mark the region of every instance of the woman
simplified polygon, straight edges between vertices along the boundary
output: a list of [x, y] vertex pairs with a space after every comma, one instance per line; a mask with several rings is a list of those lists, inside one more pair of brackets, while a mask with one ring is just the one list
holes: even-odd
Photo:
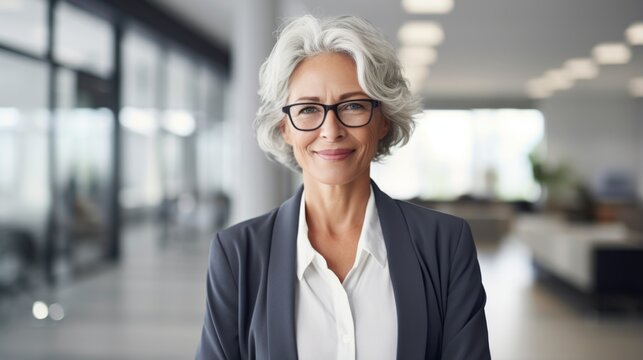
[[354, 17], [319, 19], [305, 15], [286, 25], [260, 73], [261, 106], [255, 122], [259, 145], [277, 160], [303, 173], [303, 184], [296, 195], [271, 212], [219, 232], [212, 243], [208, 273], [206, 315], [196, 359], [490, 359], [484, 310], [486, 300], [470, 230], [464, 220], [389, 198], [370, 179], [370, 162], [388, 154], [392, 146], [408, 141], [418, 103], [409, 92], [393, 48], [369, 23]]

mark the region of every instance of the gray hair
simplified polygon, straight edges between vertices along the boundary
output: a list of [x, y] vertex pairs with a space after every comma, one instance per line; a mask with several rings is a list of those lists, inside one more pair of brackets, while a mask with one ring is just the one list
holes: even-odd
[[383, 115], [389, 122], [389, 132], [379, 143], [374, 159], [376, 161], [389, 154], [393, 146], [407, 144], [414, 127], [413, 116], [420, 111], [419, 100], [410, 93], [408, 84], [402, 73], [400, 64], [393, 47], [378, 30], [365, 20], [351, 16], [318, 19], [310, 15], [306, 15], [287, 22], [280, 32], [278, 39], [269, 56], [262, 65], [260, 71], [260, 85], [259, 94], [262, 102], [254, 120], [257, 139], [260, 148], [276, 160], [297, 171], [301, 170], [295, 159], [291, 145], [285, 144], [279, 126], [285, 115], [282, 110], [289, 96], [289, 82], [291, 74], [302, 60], [323, 53], [343, 53], [349, 55], [355, 62], [359, 84], [369, 97], [381, 101]]

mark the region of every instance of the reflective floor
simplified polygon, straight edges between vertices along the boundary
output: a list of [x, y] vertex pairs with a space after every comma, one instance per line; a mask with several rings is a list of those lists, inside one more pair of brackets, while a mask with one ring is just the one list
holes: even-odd
[[[66, 315], [61, 321], [33, 319], [32, 310], [33, 297], [24, 297], [12, 303], [8, 312], [5, 304], [3, 322], [0, 326], [0, 360], [36, 359], [66, 360], [95, 359], [192, 359], [200, 333], [204, 301], [204, 282], [208, 243], [208, 236], [195, 236], [188, 239], [159, 242], [159, 232], [154, 228], [142, 228], [128, 231], [125, 241], [124, 258], [120, 265], [52, 293], [41, 295], [48, 303], [57, 302], [63, 306]], [[554, 286], [535, 281], [528, 255], [521, 246], [509, 238], [498, 246], [482, 245], [479, 251], [484, 280], [488, 295], [487, 313], [493, 358], [510, 360], [529, 359], [610, 359], [631, 360], [643, 358], [643, 317], [634, 313], [599, 314], [578, 304]]]
[[621, 301], [614, 301], [612, 310], [599, 313], [578, 293], [548, 278], [536, 281], [529, 254], [521, 244], [509, 238], [497, 247], [483, 247], [479, 252], [483, 278], [488, 296], [486, 311], [493, 359], [512, 360], [535, 359], [586, 360], [612, 359], [627, 360], [643, 359], [643, 316], [639, 310], [631, 308], [629, 302]]
[[7, 324], [0, 325], [0, 360], [36, 359], [67, 360], [97, 359], [192, 359], [200, 334], [200, 328], [203, 317], [205, 273], [208, 253], [208, 237], [188, 239], [181, 241], [158, 242], [160, 232], [153, 228], [142, 228], [127, 232], [125, 241], [124, 258], [121, 265], [85, 279], [54, 294], [47, 294], [43, 300], [60, 303], [64, 307], [65, 317], [60, 321], [34, 319], [30, 301], [21, 301]]

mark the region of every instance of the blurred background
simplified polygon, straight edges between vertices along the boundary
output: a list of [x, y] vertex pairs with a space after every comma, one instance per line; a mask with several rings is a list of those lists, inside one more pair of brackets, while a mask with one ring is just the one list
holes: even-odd
[[493, 359], [643, 359], [643, 0], [375, 0], [367, 2], [352, 0], [132, 0], [0, 0], [0, 359], [188, 359], [194, 356], [203, 317], [208, 244], [216, 229], [265, 212], [287, 198], [300, 183], [299, 176], [268, 160], [255, 144], [252, 123], [258, 104], [258, 69], [275, 42], [275, 31], [286, 17], [309, 13], [319, 16], [353, 14], [369, 19], [396, 47], [413, 90], [422, 98], [425, 105], [410, 143], [371, 169], [374, 179], [388, 194], [466, 218], [472, 225], [488, 297], [487, 314]]

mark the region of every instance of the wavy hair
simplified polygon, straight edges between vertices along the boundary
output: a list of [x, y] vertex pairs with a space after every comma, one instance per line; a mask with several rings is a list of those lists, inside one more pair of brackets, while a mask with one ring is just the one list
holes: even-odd
[[361, 87], [369, 97], [381, 101], [383, 115], [389, 122], [389, 130], [386, 136], [380, 140], [374, 160], [379, 160], [390, 153], [393, 146], [407, 144], [414, 127], [414, 115], [420, 111], [419, 100], [410, 92], [408, 83], [402, 73], [400, 63], [393, 47], [377, 29], [365, 20], [352, 16], [344, 16], [332, 18], [318, 18], [308, 15], [287, 21], [279, 33], [278, 39], [269, 56], [260, 68], [260, 87], [259, 92], [261, 103], [254, 122], [257, 140], [261, 149], [271, 157], [294, 170], [302, 172], [293, 154], [292, 147], [285, 143], [279, 127], [285, 115], [282, 111], [289, 95], [289, 81], [292, 73], [302, 60], [323, 53], [341, 53], [349, 55], [355, 61], [358, 81]]

